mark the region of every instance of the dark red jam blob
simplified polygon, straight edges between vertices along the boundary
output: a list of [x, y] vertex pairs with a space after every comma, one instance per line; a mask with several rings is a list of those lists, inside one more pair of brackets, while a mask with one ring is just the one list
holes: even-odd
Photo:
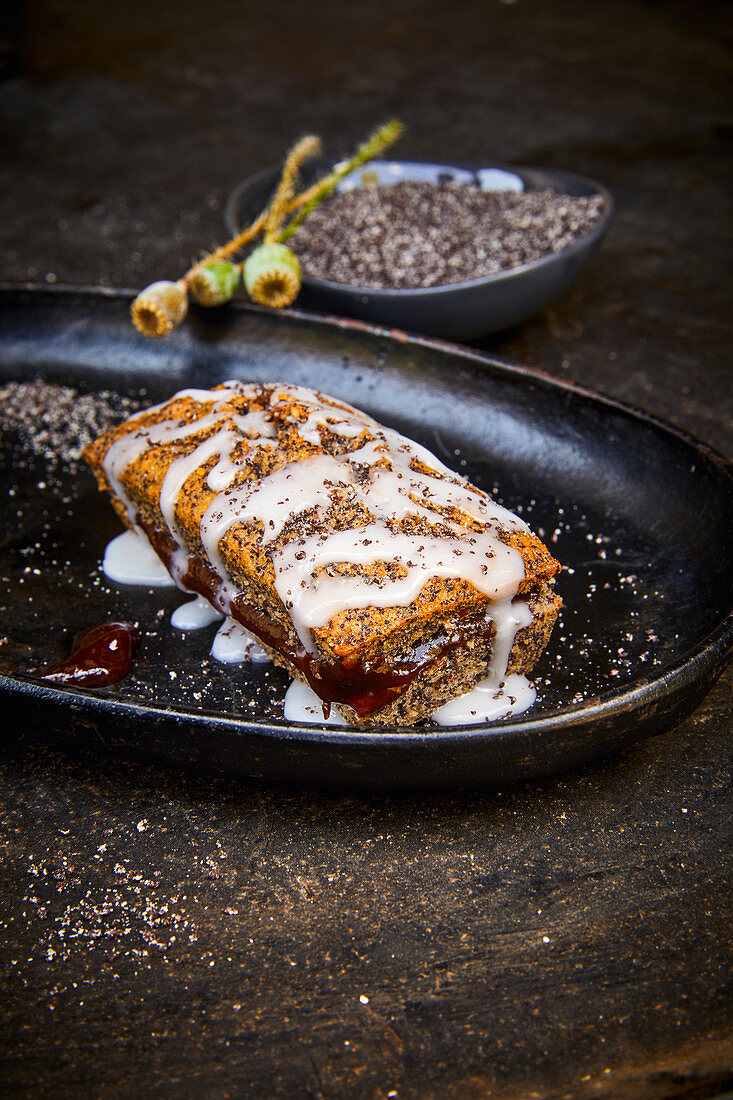
[[127, 622], [108, 622], [89, 629], [77, 638], [75, 648], [70, 657], [42, 676], [45, 680], [85, 687], [104, 686], [118, 682], [130, 672], [133, 656], [139, 640], [138, 632], [132, 624]]

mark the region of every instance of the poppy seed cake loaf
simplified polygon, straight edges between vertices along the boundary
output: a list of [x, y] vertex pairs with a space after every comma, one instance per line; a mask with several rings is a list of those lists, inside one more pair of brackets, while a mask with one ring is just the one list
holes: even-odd
[[297, 386], [230, 382], [210, 390], [187, 390], [109, 430], [85, 449], [85, 456], [125, 525], [143, 531], [179, 586], [203, 596], [254, 634], [275, 661], [309, 684], [326, 706], [334, 702], [352, 725], [413, 725], [490, 675], [498, 685], [506, 674], [530, 672], [547, 642], [561, 602], [551, 587], [560, 565], [522, 521], [446, 467], [427, 450], [336, 399]]

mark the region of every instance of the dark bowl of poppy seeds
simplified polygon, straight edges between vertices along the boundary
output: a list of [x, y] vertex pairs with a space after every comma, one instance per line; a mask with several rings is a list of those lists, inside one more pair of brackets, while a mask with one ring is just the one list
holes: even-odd
[[[600, 183], [571, 173], [542, 169], [387, 160], [372, 162], [343, 180], [338, 190], [315, 209], [287, 243], [301, 260], [302, 288], [297, 301], [299, 307], [361, 319], [380, 325], [456, 340], [470, 340], [522, 323], [565, 292], [582, 274], [608, 227], [614, 210], [611, 195]], [[269, 201], [279, 178], [279, 168], [268, 169], [240, 183], [227, 202], [225, 220], [232, 236], [255, 218]], [[321, 176], [332, 165], [316, 160], [303, 174], [305, 186]]]

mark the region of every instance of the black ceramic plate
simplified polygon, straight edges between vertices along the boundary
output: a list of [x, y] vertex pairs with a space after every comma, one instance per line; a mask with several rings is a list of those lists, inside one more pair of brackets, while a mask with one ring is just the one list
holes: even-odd
[[[534, 708], [518, 719], [471, 728], [368, 732], [287, 724], [281, 715], [287, 676], [271, 666], [222, 666], [208, 658], [211, 631], [181, 635], [170, 627], [167, 616], [183, 597], [171, 589], [142, 590], [107, 584], [97, 568], [106, 543], [120, 529], [110, 507], [84, 468], [75, 473], [50, 465], [11, 430], [4, 430], [0, 567], [4, 592], [0, 657], [5, 737], [19, 729], [106, 745], [110, 750], [239, 775], [381, 787], [461, 786], [541, 775], [578, 765], [647, 735], [665, 730], [693, 709], [722, 669], [733, 646], [733, 541], [729, 522], [733, 492], [731, 465], [679, 433], [620, 405], [466, 350], [382, 332], [358, 324], [247, 308], [198, 314], [164, 343], [139, 338], [128, 319], [129, 295], [9, 289], [0, 293], [0, 382], [40, 378], [90, 391], [105, 389], [157, 400], [190, 383], [208, 386], [231, 377], [301, 383], [342, 398], [415, 438], [530, 521], [567, 567], [558, 584], [566, 606], [536, 673], [541, 694]], [[109, 617], [138, 620], [143, 641], [132, 675], [112, 688], [85, 691], [53, 687], [32, 675], [68, 653], [74, 634]]]
[[[377, 289], [350, 286], [305, 275], [298, 303], [300, 307], [348, 316], [412, 331], [451, 339], [470, 340], [523, 322], [565, 292], [582, 274], [611, 223], [613, 198], [603, 185], [586, 177], [553, 169], [521, 168], [489, 163], [435, 163], [395, 160], [372, 162], [348, 178], [344, 186], [359, 185], [362, 174], [376, 178], [382, 184], [410, 178], [435, 182], [452, 181], [489, 190], [506, 189], [508, 182], [525, 191], [545, 189], [575, 196], [600, 195], [603, 199], [603, 215], [590, 231], [557, 253], [550, 253], [529, 263], [470, 281], [417, 289]], [[269, 168], [240, 183], [231, 194], [225, 210], [225, 221], [232, 236], [255, 219], [266, 205], [277, 184], [281, 169]], [[303, 169], [304, 185], [314, 182], [333, 167], [330, 161], [321, 160], [310, 163]]]

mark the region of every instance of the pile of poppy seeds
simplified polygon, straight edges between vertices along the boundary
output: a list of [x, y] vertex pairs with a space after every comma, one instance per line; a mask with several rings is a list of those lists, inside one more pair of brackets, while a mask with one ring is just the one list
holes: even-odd
[[72, 387], [39, 381], [25, 382], [12, 381], [0, 386], [0, 435], [9, 430], [15, 430], [24, 446], [35, 456], [46, 460], [51, 468], [62, 466], [72, 473], [78, 472], [84, 447], [111, 426], [122, 421], [140, 408], [141, 401], [104, 390], [97, 393], [81, 393]]
[[549, 190], [490, 192], [463, 184], [402, 181], [394, 184], [365, 187], [337, 193], [312, 212], [291, 240], [306, 275], [338, 283], [375, 289], [432, 287], [486, 277], [559, 251], [589, 232], [605, 213], [603, 196], [575, 197]]

